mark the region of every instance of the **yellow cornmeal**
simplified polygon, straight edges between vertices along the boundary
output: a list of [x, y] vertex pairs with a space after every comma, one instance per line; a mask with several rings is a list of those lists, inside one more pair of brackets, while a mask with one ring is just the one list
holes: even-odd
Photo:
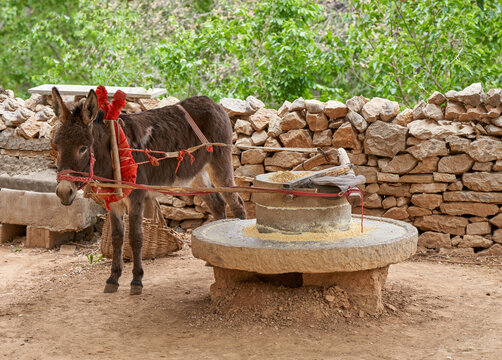
[[351, 223], [349, 229], [345, 231], [336, 230], [334, 231], [322, 233], [308, 232], [304, 232], [300, 234], [293, 234], [289, 235], [278, 232], [266, 233], [260, 233], [254, 224], [243, 229], [243, 233], [247, 236], [257, 238], [264, 240], [281, 241], [331, 241], [339, 239], [360, 236], [368, 231], [368, 227], [364, 226], [364, 233], [361, 233], [361, 227], [360, 223]]
[[268, 179], [273, 182], [280, 183], [285, 183], [302, 177], [308, 175], [312, 173], [311, 171], [304, 171], [297, 173], [293, 173], [289, 171], [279, 171], [270, 176]]

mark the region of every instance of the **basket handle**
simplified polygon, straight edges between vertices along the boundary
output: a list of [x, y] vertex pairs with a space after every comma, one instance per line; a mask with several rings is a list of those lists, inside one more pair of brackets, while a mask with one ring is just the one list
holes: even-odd
[[162, 213], [158, 199], [154, 199], [154, 204], [153, 202], [154, 208], [154, 212], [152, 222], [154, 225], [158, 225], [163, 228], [167, 228], [167, 224], [165, 219]]

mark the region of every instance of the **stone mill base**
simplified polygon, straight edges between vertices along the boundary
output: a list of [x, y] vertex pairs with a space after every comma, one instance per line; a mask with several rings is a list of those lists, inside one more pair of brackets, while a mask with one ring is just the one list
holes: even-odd
[[387, 276], [389, 266], [379, 268], [361, 271], [322, 273], [315, 274], [309, 273], [290, 273], [269, 275], [252, 272], [213, 267], [215, 280], [210, 289], [210, 294], [213, 301], [225, 296], [231, 292], [239, 283], [266, 283], [278, 286], [293, 287], [307, 286], [322, 287], [328, 287], [337, 286], [345, 290], [351, 300], [361, 309], [370, 314], [379, 314], [383, 309], [382, 292]]

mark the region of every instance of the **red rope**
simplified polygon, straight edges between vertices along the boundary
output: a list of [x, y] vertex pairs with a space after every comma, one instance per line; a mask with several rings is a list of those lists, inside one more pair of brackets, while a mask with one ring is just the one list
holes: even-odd
[[190, 164], [194, 164], [193, 163], [195, 159], [191, 153], [186, 150], [181, 150], [178, 152], [178, 156], [177, 158], [178, 162], [175, 170], [175, 174], [177, 173], [180, 165], [183, 160], [185, 155], [188, 155], [190, 158]]

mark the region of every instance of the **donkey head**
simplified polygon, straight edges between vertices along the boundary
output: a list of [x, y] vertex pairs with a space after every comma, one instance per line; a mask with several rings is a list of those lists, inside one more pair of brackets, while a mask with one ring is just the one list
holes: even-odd
[[[86, 100], [76, 105], [74, 109], [70, 110], [63, 101], [55, 86], [52, 90], [53, 106], [54, 112], [61, 122], [60, 126], [54, 134], [53, 145], [57, 153], [57, 166], [58, 172], [65, 170], [80, 172], [89, 172], [90, 156], [91, 147], [93, 142], [92, 131], [92, 124], [98, 113], [98, 100], [94, 90], [90, 90]], [[78, 187], [76, 183], [66, 180], [61, 180], [56, 187], [56, 194], [60, 199], [62, 204], [67, 206], [72, 204], [76, 195]]]

